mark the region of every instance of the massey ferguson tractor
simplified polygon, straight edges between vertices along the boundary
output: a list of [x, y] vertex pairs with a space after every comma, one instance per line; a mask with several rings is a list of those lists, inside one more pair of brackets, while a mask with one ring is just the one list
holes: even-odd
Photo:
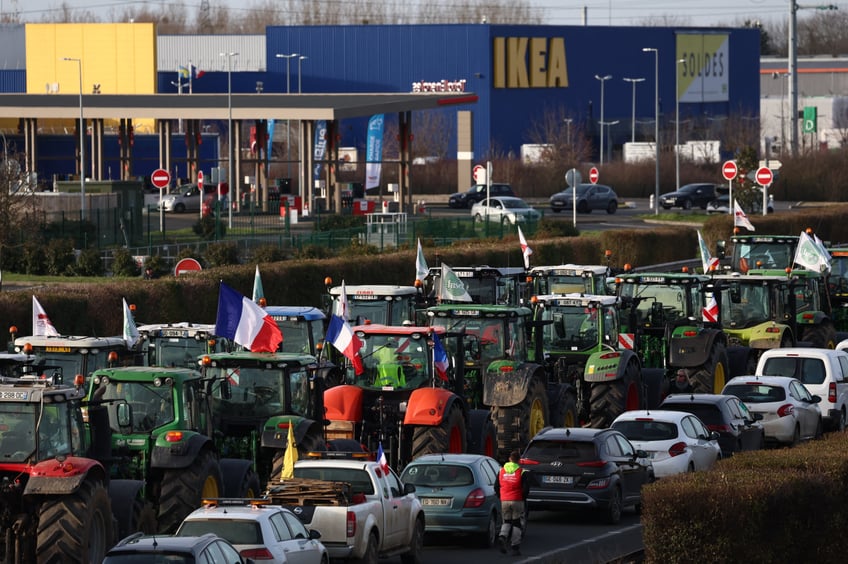
[[449, 452], [460, 453], [472, 450], [492, 455], [494, 451], [494, 430], [486, 409], [469, 412], [463, 394], [463, 366], [454, 362], [434, 363], [434, 334], [446, 345], [451, 338], [443, 328], [408, 326], [396, 327], [372, 324], [357, 326], [352, 329], [363, 345], [359, 352], [365, 370], [356, 376], [353, 366], [348, 366], [346, 383], [324, 391], [325, 418], [330, 421], [325, 431], [331, 450], [338, 441], [353, 440], [374, 453], [380, 444], [390, 463], [397, 468], [424, 454]]
[[[81, 563], [100, 562], [114, 543], [116, 534], [134, 532], [120, 513], [125, 510], [110, 499], [108, 469], [94, 458], [83, 420], [82, 403], [84, 398], [83, 377], [78, 375], [74, 386], [61, 384], [61, 378], [0, 378], [0, 561], [7, 563]], [[113, 518], [121, 525], [117, 532], [113, 526]]]

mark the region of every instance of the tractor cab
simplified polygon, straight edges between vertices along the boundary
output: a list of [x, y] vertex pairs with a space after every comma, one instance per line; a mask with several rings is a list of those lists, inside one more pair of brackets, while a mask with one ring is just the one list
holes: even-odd
[[[487, 266], [460, 267], [450, 267], [456, 277], [460, 279], [474, 304], [519, 306], [524, 300], [524, 287], [526, 283], [526, 269], [517, 267], [499, 268]], [[423, 282], [425, 295], [429, 304], [444, 303], [449, 302], [444, 296], [449, 295], [441, 287], [442, 282], [442, 267], [432, 267]]]
[[[415, 312], [420, 300], [420, 291], [414, 286], [372, 285], [352, 285], [345, 288], [348, 309], [346, 317], [354, 325], [369, 323], [399, 326], [406, 322], [413, 322], [415, 318]], [[337, 312], [340, 304], [342, 286], [337, 286], [329, 290], [330, 303], [328, 313]]]
[[282, 332], [284, 339], [280, 346], [280, 352], [318, 356], [318, 352], [324, 336], [326, 316], [320, 309], [308, 306], [304, 307], [298, 306], [265, 306], [265, 312], [270, 315]]
[[196, 368], [197, 359], [200, 355], [229, 350], [233, 344], [228, 340], [215, 334], [215, 326], [211, 324], [199, 324], [188, 322], [166, 324], [146, 324], [138, 326], [141, 348], [144, 353], [145, 365], [152, 366]]
[[539, 266], [531, 268], [527, 278], [531, 285], [532, 295], [559, 295], [575, 293], [584, 294], [602, 295], [607, 293], [606, 286], [607, 279], [610, 275], [610, 267], [598, 265], [586, 265], [566, 264], [557, 266]]
[[130, 349], [122, 337], [55, 336], [23, 336], [14, 339], [15, 352], [34, 354], [36, 359], [33, 363], [59, 367], [64, 375], [73, 376], [80, 374], [87, 378], [97, 369], [113, 366], [143, 364], [140, 353]]

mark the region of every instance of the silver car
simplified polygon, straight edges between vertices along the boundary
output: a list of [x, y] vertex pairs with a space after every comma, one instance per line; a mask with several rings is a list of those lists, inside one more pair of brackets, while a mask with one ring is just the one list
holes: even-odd
[[181, 213], [189, 211], [199, 211], [201, 202], [201, 192], [197, 185], [187, 184], [176, 187], [168, 194], [162, 197], [160, 207], [165, 211], [177, 213]]

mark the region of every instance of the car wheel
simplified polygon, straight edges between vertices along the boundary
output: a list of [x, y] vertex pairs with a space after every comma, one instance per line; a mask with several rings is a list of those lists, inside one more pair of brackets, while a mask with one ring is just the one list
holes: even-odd
[[590, 209], [587, 202], [585, 201], [580, 201], [577, 205], [577, 212], [580, 213], [590, 213]]
[[822, 419], [823, 418], [819, 417], [814, 437], [815, 440], [820, 440], [823, 436], [823, 424]]
[[695, 471], [695, 469], [694, 462], [690, 462], [687, 468], [687, 473], [694, 473]]
[[483, 218], [481, 214], [476, 214], [474, 218], [475, 223], [481, 223], [483, 222]]
[[497, 512], [493, 511], [489, 518], [486, 531], [481, 536], [480, 541], [480, 546], [483, 548], [490, 548], [495, 545], [500, 528], [500, 523], [498, 517]]
[[608, 214], [615, 214], [618, 206], [617, 201], [613, 200], [609, 202], [609, 203], [606, 210]]
[[615, 525], [619, 523], [621, 519], [622, 509], [622, 495], [619, 487], [615, 487], [611, 495], [606, 515], [606, 521], [608, 524]]
[[692, 204], [691, 200], [687, 199], [683, 202], [682, 206], [684, 210], [689, 210], [692, 208]]
[[793, 438], [790, 446], [794, 446], [798, 445], [801, 441], [801, 437], [800, 428], [797, 424], [794, 431]]
[[423, 547], [423, 543], [425, 527], [423, 518], [416, 519], [408, 552], [401, 554], [401, 562], [404, 564], [421, 564], [422, 560]]

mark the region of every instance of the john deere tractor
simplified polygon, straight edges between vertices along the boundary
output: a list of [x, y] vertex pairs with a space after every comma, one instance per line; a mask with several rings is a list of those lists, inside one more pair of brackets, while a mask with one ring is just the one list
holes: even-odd
[[288, 445], [288, 431], [291, 426], [300, 457], [311, 451], [324, 450], [325, 444], [323, 429], [324, 412], [322, 399], [325, 385], [316, 358], [310, 355], [290, 353], [262, 353], [242, 351], [207, 355], [200, 359], [201, 373], [210, 384], [212, 432], [211, 437], [221, 457], [221, 465], [224, 475], [224, 491], [227, 496], [253, 497], [271, 477], [279, 476], [283, 468], [285, 451]]
[[455, 341], [445, 343], [449, 355], [464, 366], [464, 395], [470, 409], [486, 409], [496, 428], [497, 459], [506, 461], [510, 451], [522, 448], [543, 427], [552, 425], [561, 426], [567, 421], [574, 420], [574, 390], [567, 384], [550, 380], [537, 355], [535, 349], [528, 351], [529, 326], [533, 325], [531, 309], [523, 307], [469, 304], [438, 305], [427, 309], [426, 314], [431, 326], [442, 328], [449, 333], [462, 333], [461, 350]]
[[563, 404], [559, 408], [566, 420], [556, 424], [567, 426], [586, 425], [598, 428], [608, 427], [616, 416], [627, 410], [639, 409], [643, 404], [644, 395], [640, 361], [632, 349], [620, 347], [619, 300], [614, 296], [569, 294], [535, 296], [532, 300], [534, 308], [534, 340], [540, 343], [551, 389], [557, 386], [567, 391]]
[[[706, 305], [704, 289], [710, 277], [685, 273], [626, 273], [616, 278], [617, 293], [621, 300], [622, 346], [634, 350], [641, 360], [643, 375], [652, 370], [659, 370], [662, 383], [660, 394], [664, 395], [670, 392], [687, 392], [720, 393], [726, 382], [729, 371], [729, 361], [727, 355], [727, 337], [716, 320], [703, 310]], [[658, 399], [653, 395], [652, 402]]]

